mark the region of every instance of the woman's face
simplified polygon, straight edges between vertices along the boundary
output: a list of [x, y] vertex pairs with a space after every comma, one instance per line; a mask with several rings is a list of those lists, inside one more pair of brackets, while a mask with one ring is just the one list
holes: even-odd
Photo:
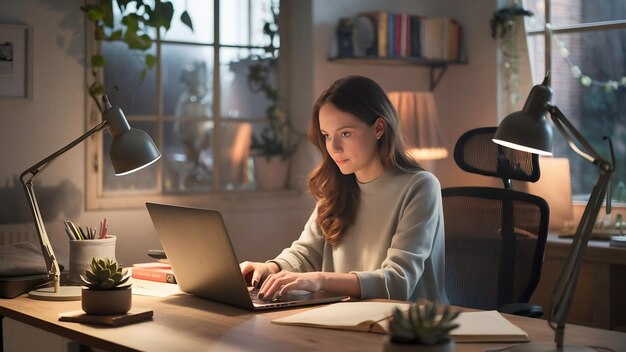
[[319, 115], [320, 131], [325, 140], [327, 151], [344, 175], [354, 173], [358, 181], [362, 183], [372, 181], [383, 173], [384, 169], [379, 154], [377, 144], [384, 131], [384, 120], [380, 117], [371, 127], [352, 114], [343, 112], [330, 103], [326, 103], [320, 107]]

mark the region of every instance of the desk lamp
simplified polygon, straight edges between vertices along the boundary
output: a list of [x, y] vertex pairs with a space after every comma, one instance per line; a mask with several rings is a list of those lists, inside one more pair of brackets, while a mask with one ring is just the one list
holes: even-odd
[[81, 298], [80, 286], [60, 286], [60, 271], [58, 262], [51, 245], [44, 224], [43, 219], [36, 200], [33, 182], [56, 158], [68, 151], [92, 135], [107, 127], [112, 137], [112, 141], [109, 152], [115, 174], [120, 175], [129, 174], [153, 163], [160, 158], [161, 154], [152, 140], [146, 132], [130, 127], [124, 114], [120, 108], [111, 106], [108, 98], [105, 94], [102, 99], [104, 108], [102, 115], [102, 122], [70, 143], [34, 165], [23, 172], [20, 177], [22, 183], [29, 201], [29, 205], [34, 218], [35, 224], [49, 276], [54, 281], [54, 287], [45, 288], [29, 292], [29, 297], [46, 300], [77, 300]]
[[611, 162], [604, 160], [584, 138], [557, 107], [550, 104], [552, 93], [549, 71], [542, 84], [533, 87], [522, 110], [508, 115], [500, 124], [493, 138], [494, 142], [510, 148], [545, 155], [551, 155], [552, 141], [552, 131], [543, 115], [549, 113], [552, 121], [573, 151], [595, 165], [599, 175], [577, 228], [571, 247], [553, 291], [549, 311], [548, 324], [555, 332], [555, 345], [527, 344], [516, 346], [508, 350], [519, 351], [594, 351], [584, 346], [564, 346], [564, 332], [583, 256], [604, 198], [606, 193], [606, 214], [611, 212], [610, 179], [614, 171], [615, 159], [612, 143], [610, 137], [602, 137], [608, 141], [611, 154]]

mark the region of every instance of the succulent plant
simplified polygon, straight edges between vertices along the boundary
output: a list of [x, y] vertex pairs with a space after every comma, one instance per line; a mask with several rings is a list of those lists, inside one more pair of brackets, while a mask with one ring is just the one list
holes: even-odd
[[101, 290], [109, 290], [127, 286], [131, 284], [128, 281], [130, 277], [127, 271], [122, 268], [114, 259], [108, 258], [93, 258], [87, 270], [85, 271], [85, 275], [81, 275], [82, 280], [90, 289]]
[[397, 308], [393, 312], [392, 318], [389, 324], [389, 334], [391, 342], [431, 345], [440, 344], [450, 341], [450, 331], [460, 326], [452, 321], [457, 318], [460, 312], [452, 312], [449, 306], [445, 306], [441, 315], [438, 315], [439, 306], [435, 303], [427, 302], [424, 303], [412, 303], [407, 311], [403, 311]]

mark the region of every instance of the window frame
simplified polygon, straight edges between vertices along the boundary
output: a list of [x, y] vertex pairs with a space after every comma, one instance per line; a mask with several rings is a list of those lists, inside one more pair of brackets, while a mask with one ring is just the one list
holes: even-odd
[[[597, 21], [573, 24], [551, 25], [551, 4], [552, 0], [544, 0], [544, 18], [545, 22], [542, 29], [534, 29], [525, 31], [527, 37], [540, 35], [544, 35], [544, 55], [546, 72], [551, 72], [552, 68], [552, 61], [554, 56], [552, 48], [553, 40], [553, 35], [564, 34], [580, 33], [597, 31], [618, 30], [626, 30], [626, 19], [620, 20]], [[573, 194], [572, 204], [577, 205], [587, 205], [587, 200], [580, 199], [584, 196], [586, 199], [589, 194], [583, 194], [577, 195]], [[613, 200], [612, 207], [626, 208], [626, 203], [618, 203]], [[588, 192], [591, 193], [591, 184]], [[549, 24], [549, 29], [546, 25]]]
[[[164, 193], [163, 184], [163, 161], [158, 161], [153, 167], [158, 167], [155, 190], [139, 191], [104, 192], [102, 166], [104, 161], [103, 152], [103, 133], [98, 133], [86, 140], [86, 168], [85, 193], [87, 210], [141, 208], [148, 202], [176, 203], [197, 206], [218, 207], [223, 210], [234, 209], [262, 209], [267, 210], [299, 207], [302, 191], [298, 189], [272, 190], [227, 190], [220, 186], [219, 170], [221, 163], [215, 163], [216, 172], [211, 190], [203, 190], [187, 193]], [[214, 13], [213, 34], [213, 43], [161, 39], [161, 33], [157, 33], [155, 40], [157, 63], [154, 68], [156, 76], [157, 111], [155, 115], [134, 115], [128, 118], [131, 125], [136, 121], [149, 121], [157, 124], [156, 135], [152, 136], [159, 147], [163, 147], [164, 124], [172, 118], [163, 114], [162, 67], [161, 45], [181, 44], [186, 45], [200, 45], [214, 49], [212, 81], [213, 103], [212, 109], [215, 126], [219, 126], [226, 121], [265, 123], [268, 117], [236, 118], [223, 117], [221, 111], [220, 50], [225, 48], [250, 49], [263, 49], [264, 46], [220, 44], [220, 0], [214, 0], [213, 9]], [[101, 121], [101, 114], [89, 95], [85, 94], [86, 126], [93, 126]], [[90, 35], [93, 31], [93, 25], [89, 20], [85, 28], [87, 40], [86, 57], [91, 57], [101, 44]], [[212, 142], [213, 154], [220, 158], [221, 136], [218, 132]], [[281, 32], [281, 64], [278, 72], [284, 71], [285, 57], [283, 47], [284, 36]], [[94, 68], [87, 64], [85, 68], [86, 81], [90, 79]], [[279, 90], [286, 93], [286, 89], [281, 83], [285, 81], [279, 78]], [[103, 68], [95, 68], [99, 75], [103, 77]], [[268, 200], [272, 203], [268, 209]], [[282, 8], [282, 0], [278, 6]], [[288, 100], [287, 94], [282, 95]]]

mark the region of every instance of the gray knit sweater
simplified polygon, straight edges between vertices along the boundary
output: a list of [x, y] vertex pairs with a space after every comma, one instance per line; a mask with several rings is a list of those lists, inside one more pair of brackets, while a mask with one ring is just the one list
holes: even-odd
[[444, 226], [440, 184], [434, 175], [425, 171], [407, 174], [400, 174], [387, 170], [383, 175], [372, 181], [364, 184], [359, 183], [360, 193], [360, 203], [355, 222], [338, 244], [332, 246], [326, 242], [316, 221], [317, 211], [313, 212], [305, 226], [300, 238], [273, 260], [284, 270], [299, 272], [317, 271], [347, 273], [355, 273], [359, 279], [362, 299], [381, 298], [403, 300], [415, 300], [420, 298], [447, 303], [444, 287]]

